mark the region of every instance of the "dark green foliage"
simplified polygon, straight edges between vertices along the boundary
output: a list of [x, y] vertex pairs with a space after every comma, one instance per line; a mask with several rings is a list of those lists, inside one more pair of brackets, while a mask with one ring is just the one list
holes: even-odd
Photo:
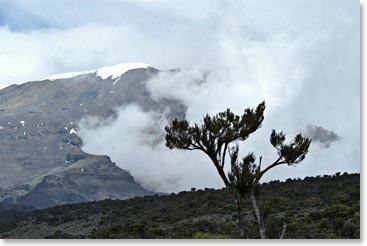
[[300, 134], [296, 135], [296, 136], [292, 142], [287, 144], [284, 143], [285, 139], [285, 135], [283, 132], [277, 133], [274, 129], [271, 134], [270, 141], [273, 146], [277, 149], [280, 160], [278, 160], [287, 163], [288, 165], [297, 164], [302, 161], [305, 157], [308, 151], [309, 145], [310, 147], [311, 140], [307, 138], [305, 138]]
[[204, 117], [201, 125], [195, 124], [191, 127], [186, 120], [174, 120], [171, 125], [166, 127], [166, 144], [168, 148], [191, 149], [203, 149], [208, 152], [214, 152], [221, 148], [224, 145], [237, 140], [245, 141], [249, 135], [257, 130], [261, 125], [264, 118], [263, 114], [265, 109], [265, 103], [263, 102], [257, 106], [256, 110], [248, 108], [244, 110], [244, 114], [241, 116], [236, 115], [228, 109], [212, 117], [207, 114]]
[[199, 232], [197, 232], [193, 237], [193, 239], [232, 239], [227, 235], [219, 235], [207, 233]]
[[[16, 238], [18, 233], [22, 233], [22, 225], [27, 224], [32, 228], [37, 228], [48, 233], [47, 238], [240, 238], [238, 228], [231, 223], [231, 218], [236, 217], [235, 213], [236, 205], [226, 189], [218, 190], [207, 189], [162, 196], [154, 196], [140, 197], [122, 201], [116, 200], [107, 200], [103, 201], [60, 206], [31, 212], [25, 215], [21, 213], [18, 217], [7, 217], [5, 222], [0, 216], [0, 236]], [[360, 238], [360, 199], [359, 195], [360, 185], [359, 173], [349, 175], [314, 177], [308, 177], [304, 180], [289, 179], [285, 182], [274, 181], [260, 185], [261, 191], [260, 200], [271, 199], [273, 204], [267, 220], [267, 238], [280, 238], [280, 229], [285, 221], [288, 227], [284, 238]], [[256, 235], [257, 228], [251, 209], [245, 211], [251, 223], [248, 229], [251, 234]], [[70, 224], [74, 226], [80, 225], [80, 230], [76, 230], [72, 233], [65, 231], [59, 227], [67, 228]], [[90, 233], [79, 232], [89, 228]], [[247, 208], [250, 208], [249, 200], [246, 200]], [[259, 206], [268, 207], [267, 202]]]
[[199, 150], [204, 152], [211, 160], [216, 168], [226, 187], [229, 188], [230, 184], [223, 169], [228, 148], [230, 144], [239, 141], [244, 141], [254, 132], [260, 127], [264, 119], [265, 102], [261, 102], [254, 111], [254, 109], [247, 108], [241, 116], [235, 114], [228, 109], [214, 116], [205, 115], [200, 125], [196, 124], [192, 126], [185, 120], [173, 120], [170, 126], [166, 126], [166, 146], [172, 149], [174, 148], [186, 150]]
[[237, 193], [245, 198], [245, 194], [249, 194], [250, 190], [255, 182], [256, 177], [260, 171], [257, 165], [254, 163], [256, 159], [253, 153], [248, 154], [247, 156], [243, 158], [241, 163], [237, 163], [238, 147], [231, 154], [231, 171], [228, 175], [229, 180], [232, 186]]
[[75, 237], [69, 234], [65, 233], [60, 230], [56, 230], [53, 234], [45, 237], [45, 239], [81, 239], [85, 238], [83, 236]]

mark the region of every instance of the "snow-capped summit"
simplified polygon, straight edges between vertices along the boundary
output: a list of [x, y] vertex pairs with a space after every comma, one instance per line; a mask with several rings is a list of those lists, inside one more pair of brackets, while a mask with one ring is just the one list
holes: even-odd
[[112, 79], [119, 77], [128, 71], [134, 69], [152, 67], [148, 64], [142, 63], [122, 63], [117, 65], [111, 66], [102, 67], [97, 69], [75, 72], [68, 73], [64, 73], [52, 75], [46, 78], [46, 79], [51, 80], [62, 79], [71, 78], [79, 75], [86, 74], [95, 73], [95, 74], [103, 79], [108, 79], [106, 78], [112, 77]]

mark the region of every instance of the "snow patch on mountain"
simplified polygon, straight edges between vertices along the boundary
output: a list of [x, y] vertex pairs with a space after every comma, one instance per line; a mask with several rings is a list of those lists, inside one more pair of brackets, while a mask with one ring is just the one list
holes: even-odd
[[152, 67], [148, 64], [142, 63], [122, 63], [117, 65], [104, 67], [92, 70], [81, 71], [77, 72], [65, 73], [52, 75], [46, 78], [46, 79], [50, 80], [65, 79], [74, 77], [79, 75], [86, 74], [94, 73], [95, 74], [103, 79], [106, 79], [110, 77], [112, 78], [110, 79], [114, 79], [119, 77], [128, 71], [134, 69], [145, 68]]

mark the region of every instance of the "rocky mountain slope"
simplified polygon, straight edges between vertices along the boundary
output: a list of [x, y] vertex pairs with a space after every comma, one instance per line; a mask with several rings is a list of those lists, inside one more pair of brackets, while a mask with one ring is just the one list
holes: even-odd
[[166, 99], [157, 101], [152, 98], [145, 86], [146, 81], [159, 73], [158, 70], [147, 65], [133, 64], [121, 64], [116, 66], [90, 71], [52, 76], [46, 80], [30, 82], [19, 85], [13, 85], [0, 91], [0, 201], [4, 203], [16, 203], [40, 208], [69, 203], [84, 202], [109, 198], [116, 199], [124, 199], [131, 197], [152, 194], [137, 184], [129, 173], [119, 168], [106, 156], [98, 156], [85, 153], [81, 150], [82, 140], [78, 135], [78, 123], [83, 117], [94, 116], [103, 119], [116, 117], [116, 108], [133, 103], [139, 105], [144, 111], [169, 112], [166, 117], [170, 119], [176, 117], [180, 118], [184, 117], [186, 109], [180, 102]]

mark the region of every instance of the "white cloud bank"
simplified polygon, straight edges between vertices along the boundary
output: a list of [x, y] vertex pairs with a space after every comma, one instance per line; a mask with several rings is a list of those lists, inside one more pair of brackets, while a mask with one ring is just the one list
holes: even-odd
[[[269, 143], [269, 135], [272, 128], [285, 131], [289, 137], [306, 130], [308, 124], [319, 125], [338, 134], [342, 139], [325, 150], [312, 145], [307, 159], [296, 168], [282, 167], [265, 177], [267, 180], [323, 174], [331, 174], [339, 171], [360, 172], [359, 40], [359, 3], [350, 1], [225, 1], [187, 1], [181, 4], [171, 1], [139, 1], [92, 1], [84, 11], [85, 1], [76, 1], [73, 9], [59, 2], [56, 7], [47, 6], [38, 1], [15, 3], [52, 26], [46, 29], [32, 29], [22, 32], [17, 32], [6, 26], [0, 27], [0, 85], [42, 79], [52, 74], [85, 70], [126, 62], [146, 62], [159, 69], [182, 68], [182, 72], [172, 76], [165, 74], [147, 83], [153, 97], [158, 98], [163, 96], [181, 99], [188, 107], [188, 119], [192, 122], [198, 122], [204, 113], [214, 114], [229, 107], [238, 114], [246, 107], [254, 107], [264, 99], [267, 105], [263, 127], [242, 146], [242, 152], [254, 151], [258, 155], [263, 155], [264, 163], [272, 162], [275, 153]], [[164, 147], [164, 142], [153, 148], [140, 141], [150, 136], [141, 135], [140, 131], [161, 118], [152, 114], [144, 114], [135, 105], [121, 109], [118, 120], [98, 129], [82, 128], [82, 136], [85, 144], [84, 149], [92, 153], [107, 154], [121, 167], [127, 169], [146, 186], [163, 191], [176, 191], [193, 187], [218, 187], [222, 185], [211, 164], [202, 153], [170, 150]], [[207, 72], [207, 83], [199, 83], [203, 76], [203, 72]], [[165, 122], [158, 120], [162, 130]], [[122, 141], [120, 136], [126, 136], [127, 141]], [[63, 13], [69, 13], [67, 19]]]
[[89, 120], [81, 124], [81, 130], [79, 134], [85, 143], [84, 149], [91, 153], [109, 155], [121, 167], [130, 171], [137, 181], [147, 188], [157, 191], [168, 192], [177, 191], [194, 187], [216, 187], [221, 186], [221, 182], [217, 177], [215, 170], [210, 167], [209, 159], [200, 153], [194, 153], [188, 154], [182, 151], [171, 151], [165, 147], [164, 142], [155, 143], [155, 136], [146, 133], [146, 130], [153, 127], [162, 130], [167, 123], [160, 115], [153, 113], [144, 113], [135, 105], [130, 105], [121, 109], [117, 119], [96, 129], [91, 128], [86, 126], [92, 122]]

